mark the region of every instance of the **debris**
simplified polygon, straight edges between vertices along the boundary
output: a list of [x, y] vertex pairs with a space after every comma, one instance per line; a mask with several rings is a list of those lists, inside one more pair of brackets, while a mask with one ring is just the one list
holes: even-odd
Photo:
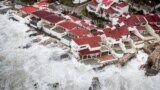
[[[147, 60], [146, 64], [142, 65], [141, 68], [144, 68], [146, 72], [145, 75], [150, 76], [152, 76], [158, 74], [158, 73], [160, 70], [160, 44], [159, 43], [155, 43], [151, 45], [146, 45], [150, 47], [147, 48], [149, 49], [153, 52], [149, 53], [146, 54], [149, 54], [148, 60]], [[152, 46], [153, 45], [155, 46]]]
[[130, 60], [136, 56], [136, 53], [129, 53], [125, 55], [119, 59], [119, 62], [121, 66], [123, 66]]
[[101, 88], [100, 81], [99, 83], [99, 78], [97, 77], [93, 77], [91, 85], [89, 88], [89, 90], [100, 90]]

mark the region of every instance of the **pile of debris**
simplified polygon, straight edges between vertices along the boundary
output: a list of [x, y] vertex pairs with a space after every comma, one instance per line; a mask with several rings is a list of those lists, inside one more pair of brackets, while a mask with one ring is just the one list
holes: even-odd
[[142, 65], [141, 68], [144, 68], [146, 72], [145, 74], [148, 76], [152, 76], [158, 74], [158, 73], [160, 70], [160, 43], [154, 43], [150, 44], [144, 44], [146, 45], [143, 49], [149, 56], [147, 61], [146, 64]]

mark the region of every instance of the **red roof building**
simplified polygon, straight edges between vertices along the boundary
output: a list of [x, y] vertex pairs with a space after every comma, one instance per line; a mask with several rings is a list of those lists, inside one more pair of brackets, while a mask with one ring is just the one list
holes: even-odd
[[105, 12], [105, 13], [110, 15], [115, 13], [115, 10], [110, 7], [111, 8], [109, 8], [103, 11]]
[[41, 7], [45, 7], [49, 5], [49, 3], [45, 1], [40, 1], [42, 2], [38, 2], [37, 5]]
[[94, 36], [92, 37], [85, 37], [73, 39], [74, 42], [78, 45], [88, 45], [92, 48], [99, 47], [100, 46], [101, 38], [98, 36]]
[[79, 27], [79, 25], [77, 25], [77, 24], [70, 21], [65, 21], [58, 24], [58, 25], [63, 28], [67, 30], [68, 31], [70, 31], [75, 28]]
[[88, 49], [83, 49], [85, 50], [80, 50], [79, 53], [81, 56], [84, 56], [93, 54], [100, 53], [100, 50], [92, 51], [91, 51]]
[[128, 32], [128, 27], [127, 26], [124, 26], [117, 28], [119, 32], [122, 36], [129, 35], [130, 35], [129, 30]]
[[153, 15], [146, 15], [145, 17], [148, 22], [149, 23], [153, 23], [157, 21], [155, 20]]
[[74, 21], [80, 21], [82, 19], [78, 19], [80, 18], [74, 16], [70, 16], [70, 19]]
[[43, 10], [38, 11], [32, 13], [32, 14], [40, 18], [44, 18], [43, 19], [49, 16], [54, 14], [54, 13]]
[[121, 23], [125, 21], [126, 19], [126, 17], [119, 17], [118, 19], [118, 23]]
[[70, 31], [68, 32], [71, 34], [77, 37], [83, 37], [88, 35], [89, 33], [89, 31], [85, 29], [81, 28], [75, 28]]
[[160, 27], [159, 27], [156, 25], [150, 25], [155, 32], [159, 32], [160, 31]]
[[102, 2], [105, 6], [109, 6], [113, 4], [113, 1], [111, 0], [103, 0]]
[[21, 10], [21, 11], [29, 14], [38, 10], [39, 9], [32, 6], [24, 6], [26, 7], [22, 7]]
[[123, 1], [123, 2], [116, 3], [116, 2], [112, 4], [112, 8], [113, 7], [117, 8], [116, 7], [122, 8], [128, 6], [128, 3]]
[[147, 21], [144, 16], [140, 15], [137, 15], [137, 17], [140, 23], [146, 23]]
[[137, 17], [135, 16], [137, 15], [131, 15], [128, 19], [124, 21], [125, 24], [129, 26], [135, 26], [139, 21]]
[[120, 2], [119, 4], [118, 2], [118, 7], [124, 8], [122, 7], [128, 6], [128, 3], [126, 2]]
[[118, 29], [112, 30], [109, 28], [107, 28], [103, 30], [103, 31], [106, 36], [107, 37], [111, 37], [118, 40], [119, 39], [122, 37], [120, 31], [116, 30]]
[[146, 30], [147, 29], [143, 26], [136, 26], [136, 29], [140, 31], [142, 30]]
[[98, 5], [97, 1], [95, 0], [93, 0], [89, 2], [89, 5], [92, 7], [97, 7]]
[[110, 37], [111, 28], [105, 28], [103, 31], [106, 36], [109, 37]]
[[44, 19], [50, 22], [55, 24], [56, 23], [57, 23], [63, 20], [64, 19], [60, 17], [55, 15], [49, 15], [48, 17], [44, 17]]
[[109, 32], [109, 36], [117, 40], [121, 38], [122, 37], [119, 31], [117, 30], [113, 30]]
[[153, 18], [154, 18], [156, 22], [160, 22], [160, 16], [156, 15], [154, 15]]

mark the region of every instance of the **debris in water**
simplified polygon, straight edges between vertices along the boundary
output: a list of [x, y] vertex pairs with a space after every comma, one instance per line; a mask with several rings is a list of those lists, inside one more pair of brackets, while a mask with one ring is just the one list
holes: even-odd
[[89, 90], [100, 90], [101, 88], [100, 81], [99, 83], [99, 78], [97, 77], [93, 77], [91, 85], [89, 88]]

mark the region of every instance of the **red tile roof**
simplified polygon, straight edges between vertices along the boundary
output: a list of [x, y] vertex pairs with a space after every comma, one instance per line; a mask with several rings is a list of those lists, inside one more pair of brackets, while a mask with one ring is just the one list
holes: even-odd
[[143, 23], [147, 22], [147, 21], [144, 16], [140, 15], [137, 15], [137, 17], [139, 21], [139, 22], [143, 22]]
[[122, 1], [124, 2], [120, 2], [118, 3], [114, 2], [112, 5], [112, 7], [118, 7], [122, 8], [129, 5], [127, 4], [129, 3]]
[[64, 19], [60, 17], [55, 15], [51, 15], [47, 17], [44, 17], [44, 19], [50, 22], [56, 24], [54, 23], [58, 23], [58, 22], [63, 20]]
[[157, 32], [158, 31], [160, 31], [160, 27], [159, 27], [156, 25], [150, 25], [153, 29], [153, 30]]
[[115, 9], [114, 11], [111, 7], [103, 11], [107, 14], [114, 14], [115, 13]]
[[128, 5], [128, 3], [126, 2], [122, 2], [118, 3], [119, 8], [120, 7], [124, 7]]
[[21, 10], [22, 11], [26, 13], [30, 13], [29, 14], [38, 10], [39, 9], [32, 6], [24, 6], [26, 7], [22, 7]]
[[40, 18], [44, 18], [54, 14], [54, 13], [43, 10], [38, 11], [32, 13], [32, 14]]
[[97, 1], [95, 0], [93, 0], [89, 2], [89, 5], [92, 6], [97, 7], [98, 5]]
[[113, 4], [113, 1], [111, 0], [103, 0], [103, 2], [102, 3], [107, 6], [109, 6]]
[[81, 28], [74, 28], [73, 30], [69, 31], [69, 33], [74, 35], [78, 37], [80, 37], [87, 36], [89, 33], [89, 31], [85, 29]]
[[137, 19], [136, 15], [131, 15], [126, 21], [125, 19], [125, 24], [129, 26], [135, 26], [137, 22], [138, 23], [139, 22], [138, 17]]
[[93, 51], [89, 51], [89, 49], [86, 49], [79, 51], [79, 54], [82, 56], [94, 54], [100, 53], [100, 50]]
[[118, 20], [119, 23], [124, 22], [126, 19], [126, 17], [119, 17]]
[[100, 46], [101, 38], [98, 36], [95, 36], [91, 37], [86, 37], [73, 39], [73, 41], [79, 45], [84, 45], [88, 44], [91, 48], [98, 47]]
[[145, 17], [148, 22], [151, 23], [152, 23], [157, 21], [155, 20], [153, 15], [146, 15]]
[[120, 39], [122, 37], [119, 31], [117, 30], [113, 30], [109, 32], [109, 37], [111, 37], [115, 39]]
[[48, 5], [49, 3], [45, 1], [40, 1], [42, 2], [38, 2], [37, 5], [43, 7]]
[[122, 26], [118, 28], [116, 29], [118, 29], [120, 34], [123, 35], [129, 35], [130, 34], [128, 30], [128, 27], [126, 26]]
[[136, 29], [139, 30], [145, 30], [147, 29], [143, 26], [136, 26]]
[[154, 15], [153, 18], [154, 18], [156, 22], [160, 22], [160, 16], [156, 15]]
[[106, 36], [109, 37], [110, 37], [110, 34], [111, 28], [105, 28], [103, 31]]
[[111, 37], [115, 39], [120, 39], [122, 37], [120, 32], [116, 29], [115, 30], [111, 30], [109, 27], [108, 29], [104, 29], [103, 31], [104, 33], [107, 37]]
[[80, 26], [75, 23], [70, 21], [65, 21], [58, 24], [58, 25], [64, 28], [65, 29], [67, 29], [69, 31], [73, 29], [74, 28], [75, 28]]
[[79, 18], [74, 16], [70, 16], [70, 18], [74, 21], [78, 21], [82, 19]]
[[86, 22], [82, 20], [80, 23], [82, 27], [89, 29], [92, 29], [97, 28], [93, 25], [89, 24], [85, 23]]
[[92, 32], [92, 35], [96, 36], [104, 34], [103, 32], [95, 31], [97, 32]]

